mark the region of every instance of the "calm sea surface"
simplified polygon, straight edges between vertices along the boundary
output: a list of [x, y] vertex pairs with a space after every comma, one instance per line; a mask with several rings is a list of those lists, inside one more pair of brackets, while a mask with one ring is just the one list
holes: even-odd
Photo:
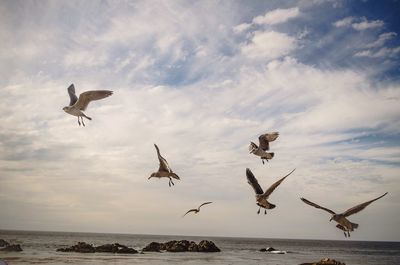
[[[15, 244], [21, 244], [24, 251], [19, 253], [6, 252], [0, 252], [0, 260], [6, 260], [10, 265], [17, 264], [52, 264], [56, 265], [65, 264], [113, 264], [117, 265], [134, 264], [190, 264], [194, 265], [207, 264], [248, 264], [295, 265], [304, 262], [310, 262], [319, 260], [325, 257], [329, 257], [344, 262], [348, 265], [364, 265], [368, 264], [381, 265], [400, 265], [400, 242], [323, 241], [313, 240], [265, 239], [242, 238], [167, 236], [80, 233], [0, 231], [0, 238]], [[57, 248], [70, 246], [82, 241], [95, 245], [117, 242], [139, 250], [152, 241], [163, 242], [182, 239], [193, 240], [197, 243], [203, 239], [211, 240], [223, 251], [219, 253], [150, 253], [130, 255], [122, 254], [108, 254], [98, 253], [88, 254], [55, 252]], [[269, 254], [257, 251], [261, 248], [271, 247], [289, 252], [285, 254]]]

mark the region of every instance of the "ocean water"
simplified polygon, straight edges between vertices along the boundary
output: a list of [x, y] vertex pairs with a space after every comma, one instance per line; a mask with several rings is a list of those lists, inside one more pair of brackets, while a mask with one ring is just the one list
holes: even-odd
[[[368, 264], [381, 265], [393, 265], [400, 264], [400, 242], [334, 241], [275, 239], [236, 238], [212, 237], [176, 236], [146, 235], [104, 234], [92, 233], [42, 232], [16, 231], [0, 231], [0, 238], [15, 244], [21, 244], [24, 251], [19, 253], [13, 252], [0, 252], [0, 260], [6, 260], [10, 265], [19, 264], [51, 264], [55, 265], [76, 264], [98, 265], [105, 264], [123, 265], [128, 264], [188, 264], [192, 265], [209, 264], [240, 264], [293, 265], [320, 260], [325, 257], [329, 257], [344, 262], [348, 265], [364, 265]], [[198, 242], [204, 239], [211, 240], [223, 251], [219, 253], [170, 253], [166, 252], [160, 253], [150, 253], [130, 255], [126, 254], [115, 254], [95, 253], [89, 254], [56, 252], [57, 248], [70, 246], [82, 241], [96, 245], [116, 242], [140, 250], [152, 241], [163, 242], [182, 239], [191, 240]], [[281, 250], [286, 250], [288, 254], [270, 254], [258, 251], [258, 249], [271, 247]]]

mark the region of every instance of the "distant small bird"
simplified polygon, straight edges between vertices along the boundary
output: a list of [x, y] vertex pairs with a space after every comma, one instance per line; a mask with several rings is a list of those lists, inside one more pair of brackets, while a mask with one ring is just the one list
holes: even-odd
[[85, 111], [91, 101], [98, 100], [105, 98], [112, 95], [114, 91], [105, 90], [101, 90], [87, 91], [80, 94], [79, 100], [75, 93], [75, 88], [72, 83], [68, 88], [68, 93], [70, 97], [70, 102], [69, 106], [66, 106], [62, 109], [69, 114], [78, 117], [78, 122], [79, 126], [81, 125], [86, 126], [83, 120], [83, 116], [89, 120], [92, 120], [92, 118], [85, 115], [82, 111]]
[[295, 171], [295, 169], [294, 169], [288, 174], [273, 184], [264, 192], [262, 188], [260, 186], [257, 180], [249, 168], [246, 169], [246, 174], [248, 182], [252, 187], [254, 190], [256, 194], [256, 204], [260, 207], [256, 214], [260, 214], [261, 207], [265, 209], [265, 214], [267, 214], [266, 208], [267, 209], [272, 209], [276, 207], [276, 205], [269, 203], [267, 200], [272, 192], [280, 185], [283, 180]]
[[151, 177], [162, 178], [164, 177], [169, 178], [169, 185], [171, 188], [171, 184], [174, 185], [174, 183], [172, 180], [172, 178], [180, 180], [179, 176], [174, 173], [169, 166], [166, 160], [161, 156], [158, 146], [155, 143], [154, 145], [156, 149], [160, 165], [158, 171], [151, 174], [151, 175], [148, 179], [153, 178]]
[[191, 209], [185, 213], [182, 217], [183, 217], [187, 214], [191, 212], [194, 212], [196, 215], [200, 210], [200, 208], [204, 205], [210, 204], [213, 202], [206, 202], [202, 204], [196, 209], [194, 208], [195, 209]]
[[339, 229], [344, 231], [345, 238], [346, 237], [350, 237], [350, 231], [353, 231], [359, 227], [359, 225], [355, 223], [350, 222], [346, 217], [359, 212], [365, 208], [370, 204], [375, 201], [383, 197], [388, 193], [386, 191], [386, 193], [372, 200], [363, 203], [353, 207], [340, 214], [337, 214], [333, 211], [327, 208], [318, 205], [304, 198], [300, 198], [303, 202], [316, 208], [324, 210], [332, 214], [330, 221], [335, 220], [338, 224], [335, 226]]
[[275, 141], [278, 138], [279, 134], [278, 132], [271, 132], [273, 133], [268, 133], [260, 135], [259, 138], [259, 146], [258, 146], [253, 142], [250, 143], [249, 147], [249, 151], [255, 155], [260, 156], [263, 164], [265, 159], [268, 163], [268, 161], [274, 157], [274, 153], [272, 152], [268, 153], [269, 147], [269, 142]]

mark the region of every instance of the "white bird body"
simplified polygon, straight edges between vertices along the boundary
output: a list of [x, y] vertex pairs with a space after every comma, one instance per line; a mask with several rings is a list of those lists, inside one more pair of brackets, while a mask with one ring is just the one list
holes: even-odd
[[370, 204], [375, 201], [383, 197], [388, 193], [386, 191], [386, 193], [372, 200], [362, 203], [351, 208], [342, 213], [338, 214], [331, 210], [327, 208], [323, 207], [304, 198], [301, 198], [302, 201], [307, 204], [316, 208], [321, 209], [333, 215], [332, 216], [330, 220], [330, 221], [334, 220], [338, 223], [336, 227], [344, 232], [345, 237], [350, 237], [350, 232], [354, 231], [354, 229], [357, 229], [359, 225], [355, 223], [353, 223], [346, 218], [347, 217], [354, 214], [359, 212], [365, 208]]
[[99, 100], [112, 95], [114, 92], [107, 90], [99, 90], [87, 91], [80, 94], [79, 99], [75, 93], [75, 88], [72, 83], [68, 88], [68, 93], [70, 97], [70, 105], [63, 108], [64, 111], [69, 114], [78, 117], [78, 124], [81, 125], [81, 121], [84, 127], [85, 125], [83, 118], [84, 117], [91, 121], [93, 119], [85, 115], [83, 111], [86, 110], [90, 102], [95, 100]]

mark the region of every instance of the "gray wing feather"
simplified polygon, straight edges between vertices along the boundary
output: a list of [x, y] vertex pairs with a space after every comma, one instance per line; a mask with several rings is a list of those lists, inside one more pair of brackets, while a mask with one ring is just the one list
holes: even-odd
[[267, 189], [263, 195], [264, 196], [268, 198], [271, 193], [280, 185], [282, 181], [296, 170], [294, 168], [290, 173], [285, 176], [273, 184]]
[[301, 199], [303, 202], [316, 208], [324, 210], [332, 214], [336, 214], [335, 212], [329, 209], [318, 205], [312, 202], [307, 200], [308, 199], [302, 198]]
[[278, 132], [274, 132], [270, 133], [267, 133], [259, 136], [260, 149], [261, 147], [264, 151], [269, 150], [269, 142], [275, 141], [278, 138], [279, 134]]
[[70, 99], [70, 103], [69, 105], [71, 106], [75, 104], [78, 99], [75, 93], [75, 89], [74, 84], [72, 84], [67, 88]]
[[76, 107], [81, 110], [86, 110], [86, 109], [91, 101], [98, 100], [105, 98], [112, 95], [113, 93], [113, 91], [105, 90], [96, 90], [92, 91], [87, 91], [81, 94], [80, 95], [78, 100], [75, 104], [75, 108]]
[[250, 185], [251, 185], [255, 192], [255, 193], [260, 195], [263, 194], [263, 191], [257, 180], [249, 168], [247, 168], [246, 171], [247, 180]]
[[202, 204], [198, 207], [198, 209], [199, 211], [201, 206], [202, 207], [204, 205], [210, 204], [213, 202], [206, 202]]
[[[157, 154], [159, 161], [160, 164], [159, 169], [158, 171], [162, 171], [172, 173], [172, 171], [167, 162], [161, 155], [158, 147], [155, 143], [154, 145], [156, 149], [157, 153]], [[179, 179], [178, 175], [177, 177], [176, 175], [177, 179]], [[173, 176], [172, 176], [172, 177], [176, 178]]]
[[386, 191], [386, 193], [374, 199], [363, 203], [353, 207], [347, 210], [342, 214], [346, 217], [347, 217], [351, 215], [359, 212], [365, 208], [370, 204], [375, 201], [383, 197], [388, 193]]
[[196, 209], [192, 209], [188, 211], [181, 217], [183, 217], [189, 213], [191, 212], [195, 212], [198, 210]]

